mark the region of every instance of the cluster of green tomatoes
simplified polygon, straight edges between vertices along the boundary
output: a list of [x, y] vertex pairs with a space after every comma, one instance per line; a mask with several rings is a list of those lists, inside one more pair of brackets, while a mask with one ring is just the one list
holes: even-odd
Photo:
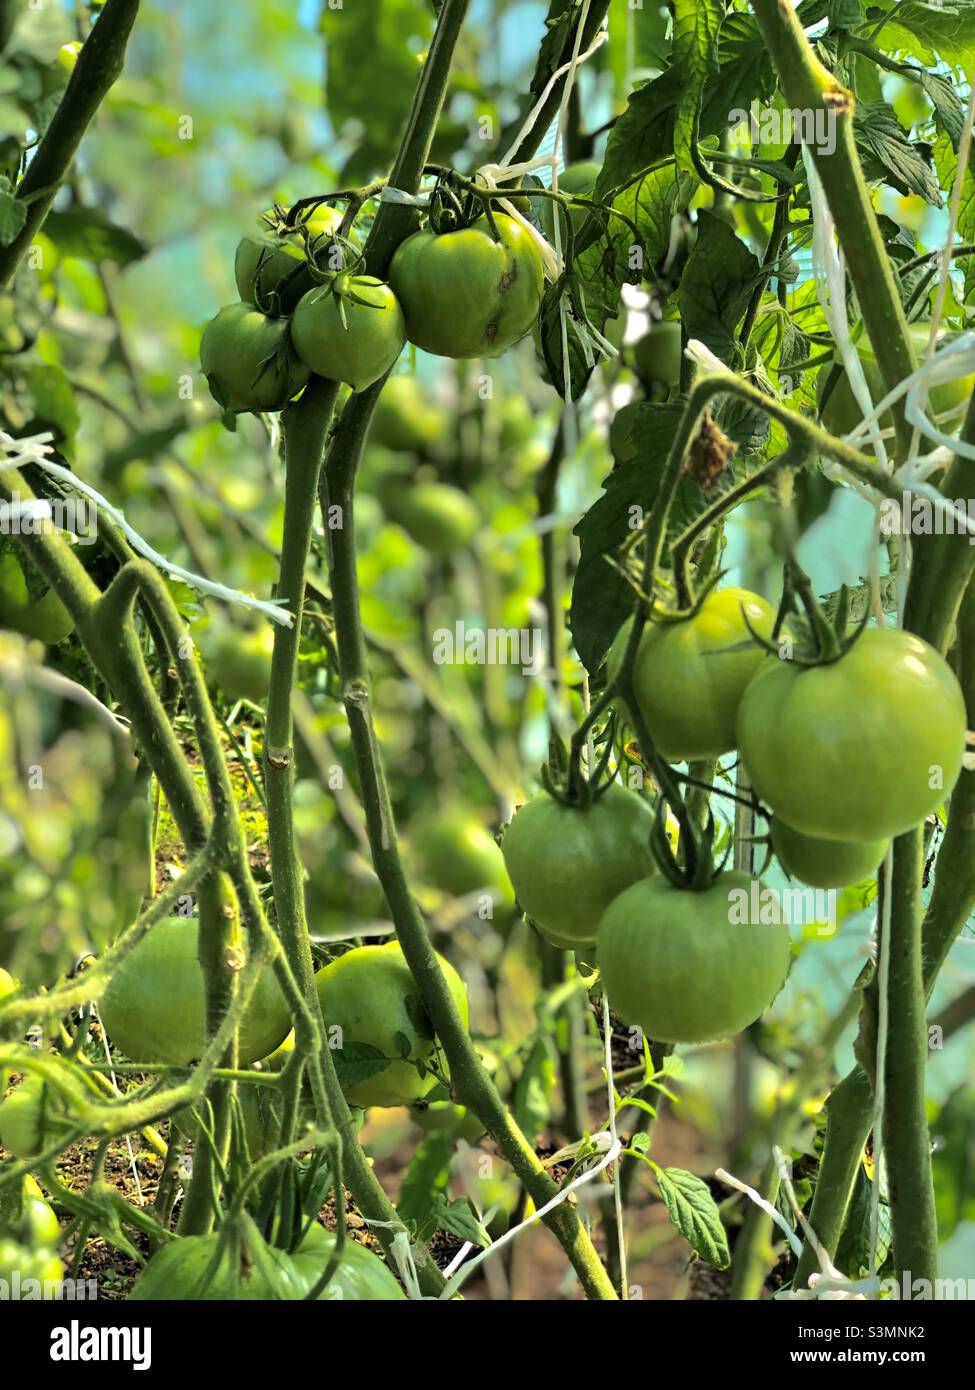
[[[814, 888], [829, 889], [858, 883], [874, 875], [892, 837], [905, 833], [938, 811], [960, 774], [965, 745], [966, 713], [962, 691], [949, 665], [930, 645], [910, 633], [887, 627], [863, 629], [824, 660], [781, 660], [769, 647], [776, 616], [764, 599], [743, 589], [712, 590], [691, 614], [655, 613], [642, 630], [632, 668], [632, 697], [656, 749], [669, 764], [709, 762], [737, 750], [755, 794], [770, 818], [770, 846], [785, 873]], [[782, 987], [791, 953], [788, 914], [754, 917], [753, 878], [743, 872], [720, 870], [701, 884], [683, 887], [659, 870], [650, 847], [654, 813], [638, 793], [614, 781], [581, 806], [541, 793], [519, 809], [504, 834], [502, 852], [520, 905], [542, 934], [558, 947], [594, 953], [610, 1003], [624, 1021], [656, 1040], [682, 1044], [711, 1041], [732, 1035], [758, 1018]], [[611, 678], [620, 670], [632, 619], [619, 632], [606, 661]], [[618, 713], [632, 725], [635, 713], [617, 700]]]
[[241, 302], [223, 308], [206, 327], [201, 343], [201, 365], [215, 400], [229, 413], [279, 411], [306, 385], [312, 373], [362, 391], [388, 373], [407, 341], [432, 354], [457, 359], [497, 356], [530, 330], [538, 317], [545, 285], [540, 248], [528, 228], [502, 212], [484, 213], [465, 228], [438, 233], [427, 227], [408, 237], [394, 252], [386, 282], [362, 271], [362, 257], [356, 245], [341, 233], [342, 214], [323, 203], [295, 216], [279, 208], [265, 215], [266, 235], [241, 239], [235, 256], [235, 278]]

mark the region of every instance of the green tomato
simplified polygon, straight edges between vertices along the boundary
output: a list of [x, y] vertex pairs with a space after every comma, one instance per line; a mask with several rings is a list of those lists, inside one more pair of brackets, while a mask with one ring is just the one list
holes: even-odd
[[76, 65], [82, 46], [80, 42], [63, 43], [58, 49], [57, 61], [63, 69], [70, 73]]
[[[299, 232], [269, 234], [267, 239], [244, 237], [238, 245], [235, 257], [235, 280], [241, 300], [262, 309], [274, 308], [282, 314], [290, 314], [304, 294], [314, 287], [314, 282], [307, 263], [304, 242]], [[304, 221], [314, 251], [317, 238], [325, 238], [336, 232], [343, 219], [342, 212], [321, 203]]]
[[283, 409], [308, 381], [309, 370], [295, 355], [291, 345], [287, 319], [270, 318], [248, 304], [240, 303], [225, 307], [207, 324], [202, 337], [200, 349], [201, 366], [213, 397], [223, 409], [232, 413], [276, 411]]
[[[693, 618], [646, 623], [633, 666], [633, 685], [638, 705], [659, 753], [670, 763], [718, 757], [735, 747], [736, 718], [743, 693], [758, 669], [771, 658], [751, 637], [742, 614], [742, 608], [755, 631], [770, 639], [776, 613], [763, 598], [749, 591], [735, 587], [711, 592]], [[606, 661], [609, 675], [614, 677], [621, 665], [630, 629], [629, 620], [617, 634]]]
[[[305, 1298], [324, 1270], [334, 1248], [335, 1235], [315, 1224], [310, 1227], [299, 1249], [293, 1255], [269, 1246], [265, 1252], [274, 1272], [267, 1278], [255, 1263], [239, 1257], [235, 1285], [231, 1244], [225, 1241], [221, 1252], [219, 1233], [178, 1238], [159, 1249], [145, 1266], [128, 1297], [133, 1301], [298, 1300]], [[320, 1296], [322, 1300], [393, 1301], [406, 1297], [390, 1270], [374, 1252], [347, 1238], [342, 1261], [326, 1290]]]
[[4, 969], [0, 967], [0, 1002], [8, 995], [12, 994], [18, 987], [17, 981]]
[[8, 1238], [0, 1238], [0, 1279], [10, 1290], [16, 1285], [25, 1292], [21, 1296], [28, 1296], [25, 1287], [28, 1280], [37, 1280], [40, 1284], [42, 1297], [51, 1299], [58, 1298], [64, 1271], [62, 1262], [55, 1252], [45, 1249], [34, 1250]]
[[618, 409], [611, 422], [609, 432], [609, 445], [615, 461], [619, 464], [626, 464], [636, 458], [639, 451], [634, 428], [646, 403], [638, 401], [632, 401]]
[[368, 444], [399, 452], [426, 453], [445, 436], [445, 419], [441, 412], [428, 405], [414, 375], [395, 375], [387, 381], [378, 398], [369, 427]]
[[519, 904], [545, 937], [563, 949], [593, 944], [602, 915], [617, 894], [653, 872], [654, 863], [649, 844], [655, 816], [649, 805], [635, 793], [615, 782], [596, 802], [585, 808], [565, 807], [544, 791], [519, 808], [504, 834], [501, 851]]
[[493, 836], [482, 822], [465, 810], [453, 808], [445, 810], [421, 825], [418, 838], [419, 857], [432, 883], [445, 894], [461, 897], [486, 890], [492, 894], [496, 906], [509, 904], [513, 901], [502, 854]]
[[[568, 166], [558, 175], [558, 192], [586, 196], [591, 194], [602, 167], [595, 161], [580, 161]], [[553, 245], [555, 238], [555, 202], [549, 198], [537, 200], [539, 225], [547, 240]], [[569, 209], [569, 216], [574, 234], [578, 235], [589, 214], [585, 207], [580, 206]], [[567, 240], [564, 222], [560, 226], [563, 251]]]
[[805, 834], [844, 841], [881, 840], [907, 832], [939, 808], [953, 788], [961, 769], [966, 729], [966, 708], [959, 684], [945, 660], [922, 639], [899, 629], [879, 628], [866, 630], [846, 653], [833, 663], [806, 668], [787, 661], [769, 662], [747, 689], [738, 714], [738, 744], [756, 794], [786, 823]]
[[206, 669], [226, 698], [233, 703], [242, 698], [258, 704], [266, 698], [270, 683], [274, 636], [269, 626], [246, 630], [226, 623], [217, 629], [209, 629], [199, 638]]
[[39, 596], [31, 592], [23, 569], [16, 554], [9, 550], [0, 555], [0, 626], [6, 627], [47, 645], [55, 645], [65, 639], [74, 629], [74, 620], [54, 591], [49, 589]]
[[[822, 402], [831, 369], [828, 364], [820, 370], [817, 379], [817, 398], [821, 406], [821, 418], [824, 426], [831, 434], [848, 435], [860, 424], [863, 414], [855, 398], [846, 371], [839, 376], [824, 406]], [[949, 430], [959, 426], [975, 386], [975, 375], [968, 375], [932, 388], [928, 394], [929, 415], [936, 417], [951, 413], [951, 421], [940, 420], [941, 428]], [[887, 393], [875, 354], [866, 337], [857, 343], [857, 351], [873, 401], [878, 402]], [[931, 325], [918, 322], [909, 326], [909, 335], [919, 363], [926, 354]], [[893, 412], [887, 410], [879, 419], [880, 428], [894, 430]], [[858, 447], [872, 452], [871, 440], [864, 438]]]
[[753, 880], [738, 871], [719, 874], [711, 886], [699, 892], [679, 889], [659, 877], [645, 879], [626, 890], [613, 901], [601, 921], [597, 945], [597, 962], [609, 1002], [625, 1023], [640, 1027], [648, 1039], [676, 1043], [708, 1042], [732, 1036], [760, 1017], [783, 985], [790, 957], [790, 939], [787, 925], [736, 923], [732, 894], [750, 895]]
[[464, 230], [438, 235], [428, 229], [407, 237], [394, 254], [389, 273], [390, 283], [405, 313], [407, 338], [417, 346], [436, 355], [459, 359], [498, 356], [530, 330], [540, 310], [544, 288], [543, 264], [540, 250], [530, 232], [513, 219], [498, 212], [493, 216], [499, 239], [495, 240], [484, 216]]
[[476, 505], [466, 493], [450, 485], [435, 482], [418, 484], [393, 482], [383, 487], [381, 495], [383, 505], [389, 519], [399, 524], [416, 543], [435, 555], [448, 556], [457, 551], [469, 548], [481, 526], [480, 515]]
[[34, 1178], [26, 1174], [23, 1181], [23, 1191], [21, 1207], [21, 1227], [25, 1240], [32, 1249], [55, 1249], [60, 1238], [60, 1225], [53, 1209], [44, 1197], [42, 1191]]
[[[101, 1002], [101, 1019], [114, 1045], [134, 1062], [157, 1062], [185, 1066], [201, 1057], [206, 1040], [204, 977], [197, 955], [198, 922], [196, 918], [170, 917], [155, 924], [116, 968]], [[281, 1044], [292, 1026], [285, 998], [270, 967], [265, 967], [239, 1028], [239, 1061], [245, 1066], [268, 1055]]]
[[61, 1094], [35, 1074], [26, 1076], [22, 1083], [0, 1103], [0, 1143], [16, 1158], [26, 1159], [34, 1157], [59, 1138], [68, 1134], [71, 1129], [71, 1122], [65, 1101]]
[[866, 841], [841, 841], [810, 836], [795, 830], [775, 816], [771, 821], [770, 834], [772, 849], [786, 873], [813, 887], [826, 889], [844, 887], [875, 877], [877, 869], [886, 853], [888, 843], [886, 839]]
[[381, 378], [393, 366], [405, 343], [405, 329], [403, 313], [395, 295], [388, 285], [372, 276], [349, 276], [343, 275], [310, 291], [302, 298], [294, 312], [291, 328], [293, 342], [299, 357], [317, 375], [348, 384], [354, 392], [360, 392]]
[[[337, 1027], [340, 1031], [337, 1055], [349, 1044], [368, 1044], [389, 1058], [403, 1058], [402, 1039], [407, 1040], [409, 1058], [428, 1062], [435, 1050], [433, 1026], [425, 1016], [419, 992], [397, 941], [355, 948], [322, 968], [315, 976], [329, 1040]], [[430, 1071], [423, 1078], [409, 1060], [394, 1060], [384, 1069], [365, 1080], [343, 1086], [348, 1102], [364, 1108], [410, 1105], [423, 1098], [438, 1082]], [[443, 957], [437, 956], [451, 996], [465, 1026], [468, 1021], [467, 989], [459, 975]]]
[[681, 366], [681, 323], [675, 319], [656, 323], [632, 346], [632, 356], [634, 368], [641, 381], [648, 383], [658, 383], [675, 390], [680, 384]]
[[476, 1143], [485, 1133], [485, 1127], [473, 1111], [449, 1101], [435, 1101], [428, 1104], [421, 1103], [411, 1109], [411, 1117], [424, 1133], [445, 1133], [455, 1139], [463, 1138], [470, 1143]]

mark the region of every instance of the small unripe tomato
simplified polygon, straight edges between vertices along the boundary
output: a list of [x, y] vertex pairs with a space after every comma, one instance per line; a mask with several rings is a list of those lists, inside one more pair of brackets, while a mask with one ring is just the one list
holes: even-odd
[[202, 336], [200, 351], [201, 366], [213, 397], [223, 409], [232, 413], [278, 411], [308, 382], [308, 368], [296, 356], [291, 346], [287, 319], [271, 319], [245, 302], [224, 307], [207, 325]]
[[813, 887], [825, 889], [838, 888], [856, 884], [873, 877], [886, 852], [888, 841], [884, 839], [865, 841], [841, 841], [810, 836], [795, 830], [774, 816], [769, 827], [772, 848], [781, 866], [788, 874]]
[[292, 338], [299, 357], [317, 375], [348, 384], [354, 392], [361, 392], [378, 380], [393, 366], [405, 343], [405, 326], [402, 310], [390, 286], [374, 277], [342, 275], [309, 291], [296, 306], [291, 325]]

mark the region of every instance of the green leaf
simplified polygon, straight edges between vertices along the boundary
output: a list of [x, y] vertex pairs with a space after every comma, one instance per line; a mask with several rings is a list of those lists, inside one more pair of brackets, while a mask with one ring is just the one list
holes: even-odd
[[719, 1269], [727, 1268], [730, 1263], [727, 1235], [714, 1199], [704, 1181], [685, 1170], [669, 1168], [655, 1170], [657, 1185], [672, 1223], [702, 1258]]
[[[597, 670], [617, 630], [633, 605], [633, 589], [609, 560], [637, 529], [652, 506], [683, 411], [681, 404], [640, 403], [628, 409], [627, 444], [630, 460], [615, 469], [604, 481], [604, 492], [575, 527], [574, 533], [580, 538], [580, 557], [573, 585], [570, 620], [574, 644], [583, 663], [592, 674]], [[669, 520], [674, 531], [683, 529], [706, 505], [702, 491], [691, 479], [681, 479]]]
[[435, 1031], [432, 1023], [420, 999], [415, 994], [408, 994], [403, 998], [408, 1017], [414, 1029], [419, 1037], [431, 1040], [435, 1037]]
[[915, 0], [905, 4], [900, 0], [886, 0], [873, 13], [891, 12], [895, 15], [880, 32], [884, 49], [914, 54], [927, 67], [935, 68], [938, 55], [951, 65], [970, 69], [975, 59], [975, 0], [933, 0], [930, 4]]
[[936, 118], [949, 137], [956, 153], [964, 124], [965, 107], [950, 82], [940, 74], [921, 70], [919, 77], [920, 85], [934, 106]]
[[116, 225], [103, 213], [96, 209], [71, 209], [64, 211], [52, 211], [45, 221], [43, 230], [62, 255], [80, 258], [96, 264], [107, 261], [125, 265], [146, 256], [146, 245], [129, 231]]
[[492, 1242], [489, 1234], [478, 1219], [468, 1198], [464, 1197], [448, 1203], [441, 1197], [437, 1203], [435, 1209], [438, 1228], [450, 1233], [462, 1240], [486, 1249]]
[[717, 64], [717, 41], [724, 10], [720, 0], [673, 0], [674, 27], [673, 32], [673, 68], [683, 76], [674, 130], [674, 150], [678, 165], [687, 174], [695, 174], [699, 118], [705, 82]]
[[759, 273], [759, 262], [724, 220], [703, 209], [699, 215], [698, 238], [685, 266], [678, 295], [680, 313], [689, 337], [699, 339], [724, 361], [733, 364], [737, 354], [736, 330], [742, 319]]
[[939, 1240], [946, 1241], [963, 1221], [975, 1221], [975, 1088], [962, 1086], [951, 1094], [931, 1126], [934, 1149], [932, 1161]]
[[854, 136], [867, 179], [881, 179], [905, 195], [915, 194], [933, 206], [942, 207], [942, 199], [937, 180], [917, 145], [911, 143], [889, 104], [881, 102], [858, 105], [854, 115]]
[[409, 111], [420, 70], [419, 53], [429, 42], [435, 17], [433, 7], [410, 0], [383, 0], [382, 4], [345, 4], [340, 8], [322, 7], [320, 26], [326, 45], [325, 97], [327, 110], [341, 137], [354, 137], [354, 151], [341, 170], [339, 186], [364, 181], [379, 173], [386, 174], [402, 133], [405, 113]]
[[540, 1038], [533, 1045], [515, 1087], [513, 1108], [516, 1121], [530, 1143], [534, 1144], [543, 1127], [547, 1124], [551, 1113], [550, 1098], [555, 1086], [555, 1069], [547, 1042]]
[[[858, 1169], [842, 1235], [833, 1261], [840, 1272], [853, 1279], [864, 1277], [870, 1270], [872, 1184], [861, 1163]], [[888, 1208], [882, 1201], [878, 1229], [878, 1263], [882, 1265], [888, 1250], [890, 1237]]]
[[401, 1185], [397, 1211], [403, 1222], [414, 1226], [420, 1239], [426, 1240], [437, 1228], [442, 1197], [448, 1186], [453, 1147], [453, 1142], [449, 1134], [441, 1132], [428, 1135], [414, 1152]]
[[844, 29], [850, 31], [854, 30], [862, 23], [863, 15], [861, 0], [828, 0], [827, 11], [830, 30]]
[[26, 205], [6, 190], [0, 190], [0, 245], [10, 245], [21, 230], [26, 220]]
[[389, 1058], [371, 1043], [348, 1042], [332, 1051], [333, 1060], [338, 1077], [344, 1089], [348, 1089], [367, 1080], [385, 1070], [395, 1059]]

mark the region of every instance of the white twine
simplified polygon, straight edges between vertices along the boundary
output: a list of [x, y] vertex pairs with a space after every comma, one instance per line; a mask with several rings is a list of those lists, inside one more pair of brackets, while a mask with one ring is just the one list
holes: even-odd
[[105, 515], [118, 526], [134, 549], [159, 568], [201, 592], [229, 603], [256, 611], [284, 626], [292, 626], [294, 616], [280, 605], [253, 597], [188, 571], [160, 554], [129, 524], [121, 510], [113, 506], [102, 495], [71, 472], [51, 459], [53, 434], [49, 432], [22, 439], [16, 439], [0, 429], [0, 447], [5, 457], [0, 462], [0, 472], [17, 469], [26, 464], [34, 464], [94, 502]]
[[534, 1225], [567, 1199], [571, 1193], [595, 1178], [618, 1157], [622, 1145], [607, 1132], [599, 1132], [586, 1141], [569, 1146], [552, 1159], [574, 1156], [584, 1142], [595, 1147], [596, 1151], [605, 1150], [603, 1157], [596, 1164], [579, 1175], [534, 1213], [512, 1228], [460, 1268], [451, 1278], [439, 1296], [440, 1301], [452, 1298], [469, 1274], [486, 1259], [509, 1243], [522, 1231]]

